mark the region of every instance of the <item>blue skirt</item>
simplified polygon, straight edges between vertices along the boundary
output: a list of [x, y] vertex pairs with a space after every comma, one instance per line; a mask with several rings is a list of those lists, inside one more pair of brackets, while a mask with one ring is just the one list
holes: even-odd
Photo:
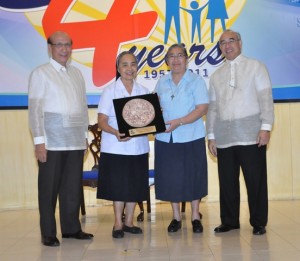
[[207, 195], [208, 191], [207, 163], [205, 137], [194, 141], [183, 143], [168, 143], [155, 140], [155, 188], [156, 198], [160, 200], [174, 202], [191, 201], [203, 198]]

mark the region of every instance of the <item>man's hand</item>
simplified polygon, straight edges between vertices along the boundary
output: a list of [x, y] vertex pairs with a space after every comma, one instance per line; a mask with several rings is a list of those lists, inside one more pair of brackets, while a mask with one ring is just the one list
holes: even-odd
[[268, 144], [270, 139], [270, 131], [264, 130], [260, 130], [258, 135], [257, 140], [258, 147], [260, 147]]
[[44, 142], [43, 144], [39, 144], [35, 145], [35, 156], [37, 160], [43, 163], [45, 163], [47, 160], [47, 151], [45, 147], [45, 146]]
[[210, 152], [213, 156], [217, 157], [217, 149], [215, 140], [208, 140], [208, 148]]

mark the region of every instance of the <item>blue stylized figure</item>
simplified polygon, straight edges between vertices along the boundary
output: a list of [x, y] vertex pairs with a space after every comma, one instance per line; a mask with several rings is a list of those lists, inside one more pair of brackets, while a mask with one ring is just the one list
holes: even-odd
[[203, 6], [200, 9], [197, 1], [193, 1], [190, 3], [190, 7], [193, 9], [189, 9], [181, 7], [180, 8], [185, 11], [191, 14], [192, 18], [192, 31], [191, 42], [193, 42], [196, 29], [199, 29], [197, 30], [198, 34], [199, 42], [201, 42], [201, 13], [208, 3], [207, 3]]
[[207, 18], [205, 19], [210, 19], [211, 21], [211, 42], [214, 42], [215, 20], [217, 19], [220, 19], [222, 24], [223, 31], [226, 30], [225, 19], [228, 19], [228, 16], [224, 0], [209, 0], [208, 3], [208, 11]]
[[164, 43], [166, 44], [168, 40], [169, 33], [172, 20], [174, 17], [174, 21], [177, 37], [178, 44], [179, 43], [181, 43], [180, 26], [180, 10], [179, 8], [180, 4], [180, 0], [166, 0], [166, 5], [165, 24], [165, 32]]

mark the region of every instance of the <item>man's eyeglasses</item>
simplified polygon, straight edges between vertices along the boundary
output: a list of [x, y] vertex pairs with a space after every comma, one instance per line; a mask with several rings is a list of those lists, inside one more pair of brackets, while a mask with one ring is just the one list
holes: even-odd
[[229, 40], [223, 40], [219, 42], [220, 46], [225, 46], [227, 44], [231, 45], [232, 44], [241, 40], [239, 39], [230, 38]]
[[168, 59], [170, 60], [174, 60], [175, 58], [180, 59], [184, 59], [182, 58], [186, 57], [186, 55], [182, 53], [180, 53], [176, 55], [174, 54], [168, 55]]
[[50, 43], [51, 45], [57, 47], [55, 48], [60, 49], [64, 47], [68, 49], [71, 48], [72, 44], [70, 43]]

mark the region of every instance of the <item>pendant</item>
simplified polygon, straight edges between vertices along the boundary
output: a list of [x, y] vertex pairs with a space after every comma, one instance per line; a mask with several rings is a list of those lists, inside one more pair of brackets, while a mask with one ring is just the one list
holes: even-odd
[[172, 93], [171, 98], [172, 101], [174, 97], [175, 97]]

